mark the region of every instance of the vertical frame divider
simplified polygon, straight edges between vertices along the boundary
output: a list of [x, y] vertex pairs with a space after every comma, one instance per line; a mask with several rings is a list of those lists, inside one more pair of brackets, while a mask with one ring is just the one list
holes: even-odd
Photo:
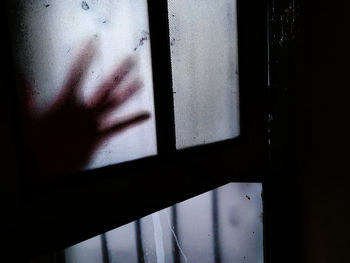
[[166, 0], [158, 1], [154, 1], [148, 0], [149, 25], [151, 41], [152, 67], [153, 74], [154, 94], [155, 104], [156, 122], [157, 136], [158, 154], [161, 156], [167, 156], [175, 151], [175, 129], [174, 114], [173, 93], [172, 84], [171, 63], [168, 16], [168, 8]]

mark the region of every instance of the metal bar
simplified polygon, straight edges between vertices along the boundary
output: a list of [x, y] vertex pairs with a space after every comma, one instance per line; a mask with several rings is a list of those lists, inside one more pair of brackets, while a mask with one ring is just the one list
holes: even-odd
[[144, 257], [143, 246], [142, 242], [142, 238], [141, 223], [139, 219], [135, 221], [135, 233], [136, 245], [137, 251], [138, 263], [143, 263], [145, 262]]
[[221, 263], [221, 249], [219, 235], [219, 222], [218, 208], [218, 190], [216, 189], [215, 188], [212, 192], [212, 210], [213, 230], [213, 239], [214, 255], [215, 263]]
[[103, 263], [110, 263], [110, 261], [108, 251], [108, 245], [105, 233], [100, 235], [101, 239], [101, 245], [102, 251]]
[[174, 237], [178, 235], [177, 212], [177, 209], [175, 204], [171, 208], [171, 218], [173, 230], [174, 235], [172, 239], [173, 253], [173, 262], [176, 263], [180, 263], [180, 252], [178, 247], [177, 242]]

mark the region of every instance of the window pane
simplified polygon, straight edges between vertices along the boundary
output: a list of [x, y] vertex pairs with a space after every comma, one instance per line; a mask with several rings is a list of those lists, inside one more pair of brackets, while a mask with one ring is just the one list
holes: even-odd
[[261, 192], [262, 188], [261, 184], [253, 183], [231, 183], [219, 189], [217, 193], [218, 205], [218, 241], [220, 245], [221, 257], [221, 262], [225, 263], [234, 262], [255, 262], [260, 263], [264, 262], [263, 257], [263, 212]]
[[238, 84], [238, 68], [236, 6], [236, 1], [228, 0], [211, 1], [207, 0], [168, 0], [172, 68], [176, 133], [176, 145], [178, 149], [233, 138], [239, 135]]
[[134, 263], [138, 261], [137, 254], [137, 248], [135, 240], [135, 223], [133, 222], [106, 233], [106, 237], [108, 248], [108, 252], [110, 261], [108, 262], [113, 263], [123, 262], [126, 263]]
[[172, 212], [170, 208], [167, 208], [153, 214], [145, 217], [140, 220], [141, 224], [141, 234], [140, 238], [142, 242], [143, 256], [146, 262], [155, 262], [172, 263], [174, 262], [173, 255], [173, 237], [171, 229], [172, 225]]
[[[53, 1], [43, 1], [29, 0], [27, 1], [8, 1], [9, 10], [17, 72], [32, 86], [34, 98], [40, 115], [42, 114], [57, 101], [69, 81], [67, 76], [81, 72], [85, 73], [82, 80], [82, 89], [78, 91], [79, 103], [86, 105], [97, 105], [98, 92], [102, 93], [104, 81], [109, 80], [109, 83], [117, 83], [110, 92], [110, 97], [104, 97], [104, 102], [111, 100], [110, 104], [105, 104], [99, 108], [99, 129], [111, 127], [114, 121], [123, 120], [132, 114], [149, 112], [150, 118], [119, 133], [112, 136], [106, 136], [107, 140], [97, 142], [97, 146], [91, 154], [89, 162], [85, 163], [83, 169], [90, 169], [156, 154], [156, 137], [154, 111], [153, 90], [148, 19], [147, 0], [98, 1], [94, 0], [78, 1], [65, 0]], [[128, 61], [128, 73], [125, 78], [121, 80], [122, 70], [114, 72], [123, 61]], [[85, 58], [79, 70], [71, 66], [85, 56]], [[61, 127], [61, 131], [68, 129], [72, 130], [76, 129], [74, 121], [71, 127]], [[82, 54], [84, 48], [89, 51]], [[140, 85], [140, 89], [133, 93]], [[86, 130], [83, 136], [90, 131]], [[88, 57], [92, 57], [90, 63]], [[77, 118], [77, 122], [83, 118]]]
[[[193, 262], [199, 262], [208, 263], [215, 262], [214, 252], [213, 217], [211, 212], [212, 210], [212, 206], [211, 191], [184, 202], [177, 204], [178, 218], [178, 238], [183, 250], [183, 262]], [[197, 221], [192, 219], [197, 218]]]
[[67, 261], [68, 263], [70, 262], [81, 263], [103, 263], [103, 259], [100, 235], [75, 245], [66, 249], [65, 251], [65, 255], [68, 260]]
[[[239, 262], [250, 262], [263, 263], [263, 247], [262, 200], [261, 196], [262, 186], [258, 183], [231, 183], [224, 186], [180, 203], [147, 216], [125, 226], [120, 227], [105, 234], [107, 238], [106, 247], [109, 262], [150, 262], [167, 263], [180, 262], [184, 263], [193, 262], [205, 262], [209, 263], [220, 262], [224, 263]], [[66, 263], [80, 262], [84, 259], [85, 253], [80, 244], [66, 249]], [[96, 257], [102, 253], [96, 250]], [[87, 253], [91, 249], [86, 246]]]

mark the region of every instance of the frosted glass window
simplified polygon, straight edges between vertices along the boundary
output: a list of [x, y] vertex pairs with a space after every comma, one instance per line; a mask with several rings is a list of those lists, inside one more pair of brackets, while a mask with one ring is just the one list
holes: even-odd
[[141, 235], [140, 237], [142, 241], [143, 257], [146, 262], [153, 262], [172, 263], [174, 262], [173, 253], [174, 244], [173, 243], [173, 237], [172, 212], [170, 208], [167, 208], [155, 213], [145, 217], [140, 220], [141, 224]]
[[238, 67], [236, 1], [228, 0], [168, 0], [170, 37], [175, 119], [176, 145], [177, 149], [234, 138], [239, 135], [238, 80]]
[[107, 232], [105, 236], [107, 241], [109, 258], [111, 263], [116, 263], [120, 262], [129, 263], [134, 263], [138, 261], [137, 248], [135, 240], [135, 234], [136, 236], [135, 227], [135, 223], [130, 223], [111, 231]]
[[[203, 194], [186, 202], [183, 202], [177, 205], [178, 211], [178, 229], [179, 241], [183, 248], [183, 252], [186, 258], [183, 256], [182, 262], [199, 262], [208, 263], [215, 262], [214, 251], [214, 243], [212, 238], [213, 236], [213, 220], [211, 210], [212, 212], [212, 207], [211, 192]], [[194, 218], [198, 218], [198, 220], [193, 220]]]
[[65, 252], [65, 256], [70, 260], [67, 262], [84, 263], [103, 263], [103, 257], [102, 253], [101, 240], [100, 235], [75, 245], [66, 249]]
[[[107, 262], [116, 263], [140, 262], [153, 263], [171, 263], [178, 262], [185, 263], [198, 262], [209, 263], [220, 262], [224, 263], [239, 262], [263, 263], [263, 232], [262, 215], [263, 211], [261, 194], [262, 186], [258, 183], [231, 183], [216, 189], [154, 213], [126, 225], [105, 233], [106, 239]], [[91, 255], [91, 245], [86, 241], [65, 250], [66, 263], [86, 263], [91, 261], [84, 261], [87, 254], [98, 261], [102, 252], [96, 250], [95, 255]]]
[[[35, 103], [40, 114], [46, 111], [55, 101], [64, 87], [66, 79], [72, 72], [72, 66], [85, 46], [93, 46], [91, 62], [87, 63], [81, 89], [78, 95], [81, 102], [86, 103], [113, 71], [127, 58], [135, 63], [119, 88], [123, 89], [133, 82], [142, 87], [123, 103], [109, 112], [105, 119], [106, 123], [111, 123], [115, 120], [121, 120], [139, 112], [148, 113], [150, 117], [146, 120], [115, 135], [100, 143], [83, 169], [90, 169], [157, 154], [152, 74], [147, 0], [121, 0], [117, 1], [105, 0], [50, 0], [40, 1], [36, 0], [16, 1], [10, 0], [8, 4], [17, 72], [32, 86]], [[61, 127], [62, 131], [75, 128], [71, 127]]]
[[262, 189], [261, 184], [253, 183], [231, 183], [221, 188], [217, 191], [218, 227], [218, 242], [220, 245], [220, 252], [221, 262], [255, 262], [260, 263], [264, 262], [263, 255], [263, 211], [261, 195]]

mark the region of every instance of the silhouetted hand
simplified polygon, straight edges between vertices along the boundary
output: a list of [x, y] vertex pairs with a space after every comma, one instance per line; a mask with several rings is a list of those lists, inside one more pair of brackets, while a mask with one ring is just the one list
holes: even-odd
[[134, 66], [134, 62], [129, 58], [125, 59], [99, 86], [96, 91], [87, 101], [83, 101], [78, 95], [88, 68], [93, 58], [94, 50], [92, 43], [88, 43], [82, 50], [73, 64], [65, 81], [62, 89], [56, 100], [42, 113], [36, 112], [32, 88], [27, 83], [22, 96], [24, 142], [26, 147], [30, 169], [33, 179], [50, 180], [59, 175], [79, 170], [88, 162], [95, 150], [102, 142], [110, 137], [144, 121], [150, 117], [148, 112], [140, 112], [112, 122], [107, 120], [108, 113], [117, 108], [132, 96], [141, 86], [141, 82], [137, 79], [126, 81], [127, 76]]

